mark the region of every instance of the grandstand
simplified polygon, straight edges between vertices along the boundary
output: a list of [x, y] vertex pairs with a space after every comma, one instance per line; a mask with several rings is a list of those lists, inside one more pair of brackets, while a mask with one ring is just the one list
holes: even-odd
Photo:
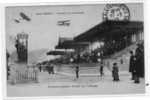
[[143, 22], [135, 21], [105, 21], [97, 25], [83, 33], [75, 37], [71, 40], [64, 40], [63, 42], [59, 42], [57, 46], [56, 45], [56, 49], [73, 49], [76, 51], [70, 55], [72, 55], [72, 57], [79, 55], [80, 55], [81, 62], [92, 62], [96, 63], [97, 61], [97, 59], [100, 55], [100, 58], [105, 59], [118, 52], [138, 42], [143, 41], [143, 35], [144, 37], [143, 30]]

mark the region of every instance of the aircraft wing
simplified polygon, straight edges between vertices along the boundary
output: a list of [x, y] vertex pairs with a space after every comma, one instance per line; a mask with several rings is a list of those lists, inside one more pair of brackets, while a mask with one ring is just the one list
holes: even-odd
[[22, 12], [20, 12], [20, 16], [23, 17], [21, 18], [27, 21], [30, 21], [31, 20], [27, 15]]

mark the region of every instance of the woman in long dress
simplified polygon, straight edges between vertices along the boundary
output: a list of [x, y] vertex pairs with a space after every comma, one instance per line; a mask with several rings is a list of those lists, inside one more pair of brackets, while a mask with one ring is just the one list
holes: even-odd
[[113, 67], [112, 73], [113, 81], [119, 81], [119, 70], [116, 62], [115, 64], [114, 62]]

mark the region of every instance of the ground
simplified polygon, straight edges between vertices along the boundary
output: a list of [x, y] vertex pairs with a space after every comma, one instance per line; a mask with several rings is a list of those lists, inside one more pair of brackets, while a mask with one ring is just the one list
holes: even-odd
[[[144, 79], [139, 79], [142, 81], [138, 84], [135, 84], [130, 78], [130, 73], [120, 72], [120, 81], [118, 82], [114, 82], [113, 83], [111, 74], [106, 68], [105, 70], [106, 74], [102, 77], [99, 76], [99, 73], [94, 72], [90, 70], [82, 71], [80, 72], [80, 76], [78, 80], [77, 78], [76, 80], [75, 75], [73, 72], [69, 73], [65, 72], [57, 72], [53, 75], [50, 75], [46, 72], [40, 72], [39, 75], [39, 82], [37, 83], [30, 83], [18, 84], [12, 85], [8, 84], [7, 91], [8, 93], [6, 94], [10, 97], [14, 97], [31, 96], [42, 96], [61, 95], [73, 95], [100, 94], [128, 94], [132, 93], [136, 94], [140, 93], [144, 93], [145, 89], [145, 84]], [[90, 72], [90, 74], [87, 73]]]
[[[55, 74], [53, 75], [49, 75], [48, 72], [40, 72], [38, 75], [38, 83], [31, 82], [27, 83], [15, 84], [16, 85], [7, 84], [7, 95], [10, 97], [37, 96], [42, 96], [71, 95], [90, 95], [95, 94], [99, 95], [104, 94], [140, 94], [145, 92], [145, 81], [142, 77], [140, 80], [140, 84], [135, 84], [133, 80], [131, 80], [131, 77], [129, 71], [128, 73], [129, 65], [129, 56], [131, 55], [125, 53], [121, 53], [121, 56], [119, 56], [113, 59], [108, 59], [105, 61], [104, 72], [105, 75], [102, 77], [100, 77], [99, 72], [99, 64], [81, 64], [79, 70], [80, 70], [79, 75], [79, 79], [76, 79], [75, 74], [75, 68], [71, 65], [67, 65], [55, 66]], [[113, 82], [112, 76], [111, 73], [113, 62], [118, 62], [120, 81], [118, 82]], [[121, 64], [120, 59], [123, 59], [123, 64]], [[20, 65], [17, 67], [19, 68], [22, 66]]]

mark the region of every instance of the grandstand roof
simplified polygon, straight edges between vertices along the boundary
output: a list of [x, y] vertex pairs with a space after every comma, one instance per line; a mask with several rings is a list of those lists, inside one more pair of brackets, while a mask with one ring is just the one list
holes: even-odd
[[81, 41], [79, 42], [86, 41], [94, 41], [95, 39], [108, 38], [118, 38], [122, 36], [129, 35], [135, 33], [137, 33], [139, 31], [143, 31], [143, 22], [137, 21], [131, 21], [127, 22], [123, 21], [106, 21], [104, 22], [103, 22], [97, 25], [83, 33], [79, 35], [74, 38], [74, 42]]
[[89, 42], [81, 42], [67, 41], [62, 42], [64, 43], [60, 43], [54, 48], [57, 49], [75, 49], [81, 47], [88, 46], [89, 44]]

